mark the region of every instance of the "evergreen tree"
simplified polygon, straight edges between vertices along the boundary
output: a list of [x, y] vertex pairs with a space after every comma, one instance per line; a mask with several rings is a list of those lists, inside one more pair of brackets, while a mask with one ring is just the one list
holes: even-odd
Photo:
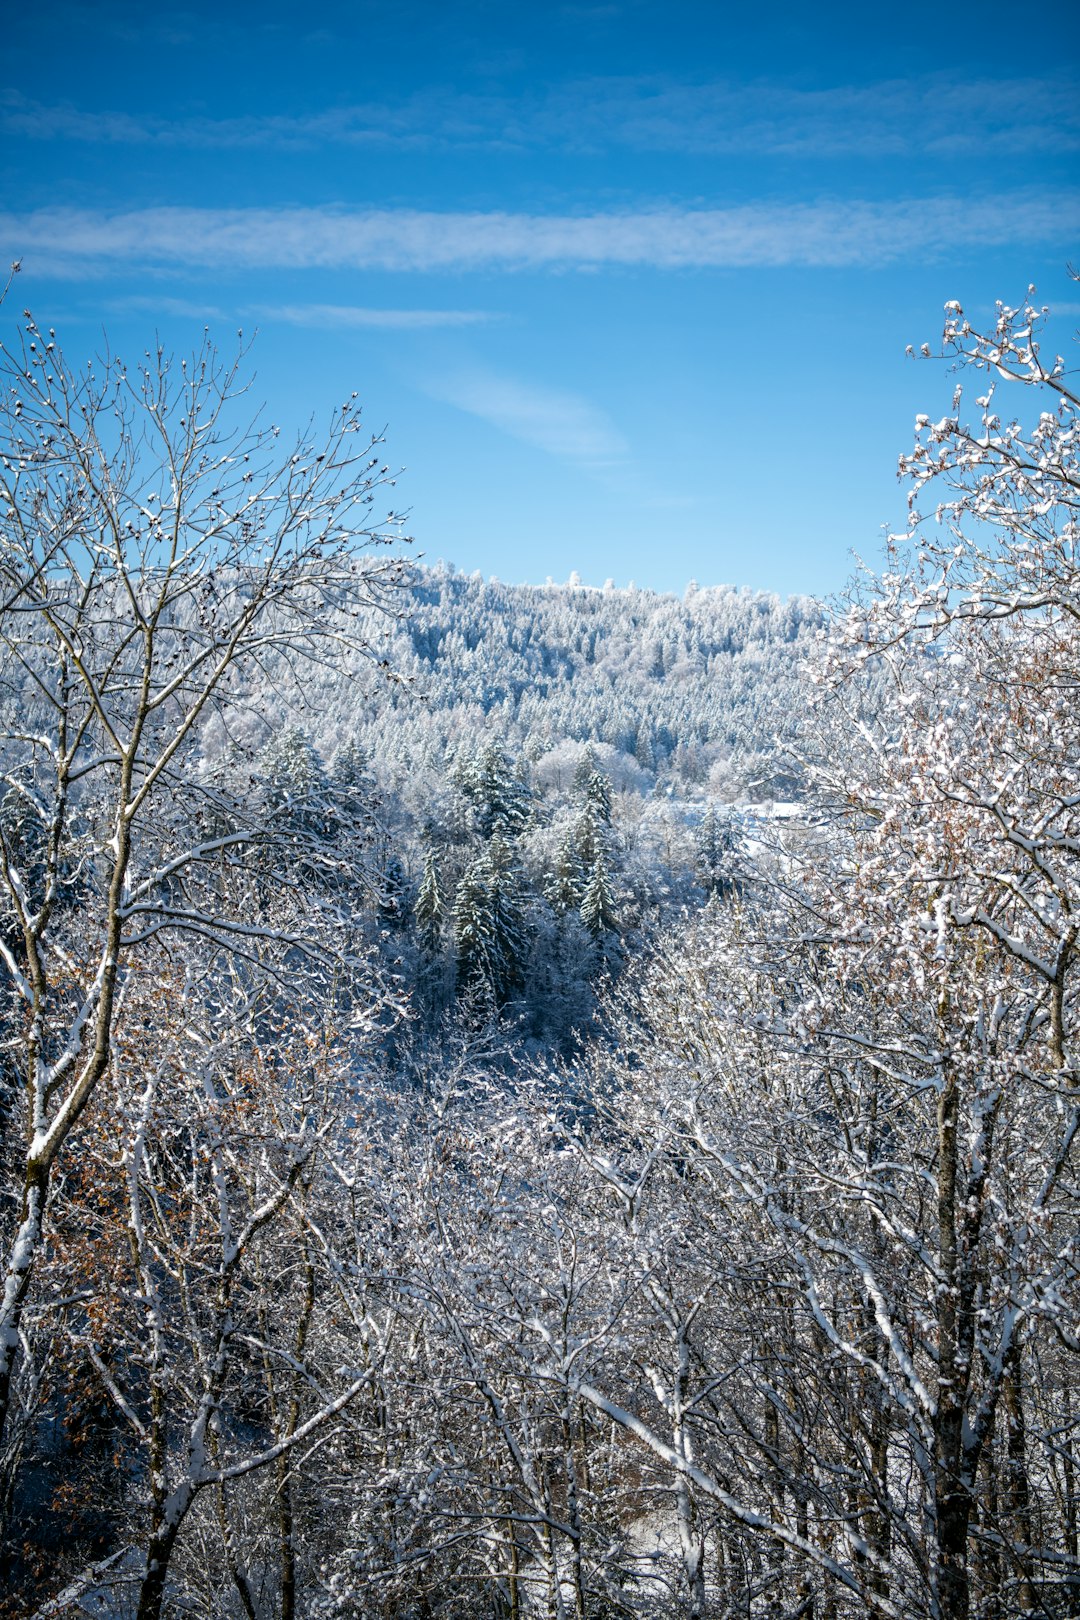
[[490, 877], [490, 908], [492, 940], [493, 987], [497, 1001], [501, 1003], [522, 987], [528, 935], [524, 882], [516, 847], [498, 828], [488, 845], [487, 860]]
[[435, 862], [434, 851], [429, 847], [425, 853], [424, 868], [414, 908], [414, 913], [417, 941], [422, 951], [429, 956], [437, 955], [441, 942], [442, 924], [445, 909]]
[[634, 747], [634, 754], [643, 770], [653, 773], [656, 768], [656, 761], [652, 738], [652, 729], [644, 719], [639, 724], [637, 729]]
[[582, 800], [587, 798], [590, 783], [598, 771], [598, 764], [593, 750], [589, 745], [585, 750], [574, 772], [573, 784], [575, 796]]
[[497, 829], [488, 845], [465, 871], [455, 899], [454, 928], [459, 993], [465, 993], [479, 984], [486, 984], [497, 1004], [502, 1005], [523, 983], [528, 937], [523, 880], [513, 844]]
[[579, 873], [584, 873], [590, 870], [604, 841], [602, 826], [598, 822], [594, 806], [587, 800], [575, 822], [574, 835], [574, 843]]
[[499, 826], [511, 835], [520, 832], [528, 821], [531, 808], [531, 795], [527, 787], [515, 773], [506, 752], [496, 743], [488, 743], [479, 754], [470, 759], [457, 772], [458, 786], [473, 808], [477, 831], [482, 839], [489, 839]]
[[575, 787], [581, 802], [581, 809], [574, 828], [574, 848], [577, 870], [574, 888], [577, 896], [577, 910], [583, 924], [594, 940], [617, 930], [617, 924], [611, 874], [613, 843], [611, 828], [612, 812], [612, 791], [609, 779], [599, 768], [592, 749], [587, 749], [575, 774]]
[[330, 775], [335, 785], [351, 792], [359, 790], [369, 791], [374, 787], [370, 759], [366, 750], [356, 740], [349, 740], [338, 748], [332, 759]]
[[721, 815], [711, 801], [695, 833], [695, 867], [698, 880], [709, 894], [727, 895], [736, 887], [737, 879], [739, 838], [733, 816], [729, 810]]
[[406, 879], [401, 859], [392, 851], [388, 856], [384, 865], [378, 903], [379, 918], [383, 925], [394, 930], [402, 927], [406, 919], [406, 903], [405, 899]]
[[309, 879], [335, 888], [341, 876], [334, 859], [334, 846], [342, 830], [341, 808], [332, 790], [321, 757], [300, 728], [290, 724], [265, 746], [260, 760], [268, 806], [276, 835], [294, 846], [296, 866]]
[[299, 726], [289, 725], [269, 741], [263, 751], [260, 763], [266, 786], [267, 801], [284, 830], [293, 832], [301, 842], [305, 837], [319, 839], [328, 835], [332, 816], [327, 776], [321, 757]]
[[466, 869], [458, 885], [454, 906], [454, 942], [459, 996], [463, 996], [484, 985], [490, 985], [492, 977], [489, 897], [485, 851]]
[[610, 779], [597, 769], [592, 772], [586, 784], [585, 793], [586, 801], [599, 821], [605, 825], [610, 825], [612, 814], [612, 793]]
[[594, 939], [616, 932], [618, 925], [610, 878], [603, 849], [598, 848], [587, 877], [580, 906], [580, 915], [582, 923]]
[[554, 870], [548, 874], [546, 892], [549, 903], [557, 916], [577, 911], [581, 902], [583, 879], [582, 865], [575, 828], [567, 832], [560, 845]]

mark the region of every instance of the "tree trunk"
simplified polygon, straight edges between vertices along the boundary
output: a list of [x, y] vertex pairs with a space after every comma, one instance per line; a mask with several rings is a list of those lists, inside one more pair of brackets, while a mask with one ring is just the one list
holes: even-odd
[[223, 1545], [230, 1574], [248, 1620], [257, 1620], [257, 1612], [249, 1584], [241, 1566], [231, 1519], [225, 1483], [219, 1483], [217, 1490], [218, 1513]]
[[[763, 1418], [764, 1444], [768, 1461], [767, 1474], [774, 1515], [779, 1523], [784, 1520], [786, 1507], [783, 1476], [780, 1464], [780, 1430], [779, 1417], [774, 1400], [766, 1395]], [[772, 1573], [769, 1585], [769, 1612], [778, 1616], [785, 1610], [783, 1579], [784, 1548], [782, 1543], [774, 1539], [770, 1541], [767, 1552], [767, 1563]]]
[[[960, 1364], [960, 1284], [961, 1260], [957, 1235], [959, 1212], [958, 1163], [959, 1084], [955, 1072], [947, 1068], [938, 1102], [937, 1125], [938, 1148], [937, 1187], [938, 1242], [942, 1277], [938, 1307], [938, 1399], [934, 1422], [935, 1544], [933, 1551], [933, 1582], [938, 1620], [969, 1620], [970, 1598], [967, 1551], [972, 1501], [962, 1476], [964, 1397], [968, 1368]], [[948, 997], [943, 990], [938, 1012], [947, 1031]]]
[[297, 1591], [291, 1459], [286, 1453], [279, 1459], [278, 1468], [279, 1535], [281, 1569], [280, 1576], [281, 1620], [295, 1620]]
[[970, 1604], [967, 1549], [972, 1503], [969, 1491], [946, 1470], [939, 1473], [935, 1504], [936, 1516], [936, 1559], [935, 1580], [938, 1620], [969, 1620]]
[[[879, 1393], [875, 1391], [871, 1422], [871, 1464], [877, 1497], [877, 1502], [868, 1515], [868, 1540], [879, 1561], [887, 1567], [892, 1557], [892, 1519], [890, 1511], [888, 1466], [889, 1454], [889, 1428], [888, 1415]], [[890, 1594], [889, 1575], [875, 1568], [870, 1575], [870, 1591], [876, 1597], [888, 1601]]]
[[1018, 1584], [1015, 1607], [1018, 1612], [1029, 1612], [1036, 1606], [1032, 1578], [1031, 1549], [1033, 1541], [1030, 1488], [1026, 1462], [1026, 1431], [1019, 1355], [1018, 1350], [1009, 1360], [1002, 1388], [1006, 1433], [1006, 1467], [1003, 1497], [1003, 1506], [1011, 1540], [1020, 1546], [1015, 1556], [1022, 1569], [1022, 1577]]
[[12, 1249], [5, 1278], [3, 1300], [0, 1310], [0, 1438], [4, 1432], [10, 1397], [11, 1380], [19, 1350], [19, 1330], [23, 1308], [31, 1279], [34, 1260], [41, 1243], [48, 1188], [49, 1171], [47, 1166], [28, 1168], [20, 1224]]
[[160, 1620], [169, 1565], [181, 1524], [190, 1502], [190, 1496], [180, 1511], [160, 1522], [150, 1539], [147, 1554], [146, 1568], [139, 1596], [136, 1620]]

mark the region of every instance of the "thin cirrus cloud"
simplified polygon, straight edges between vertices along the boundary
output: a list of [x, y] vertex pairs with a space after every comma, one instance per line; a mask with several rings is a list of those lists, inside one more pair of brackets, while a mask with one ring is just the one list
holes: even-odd
[[229, 312], [220, 306], [193, 299], [164, 296], [132, 295], [108, 300], [104, 307], [108, 313], [146, 313], [158, 316], [167, 316], [200, 321], [225, 321], [231, 318]]
[[626, 78], [597, 80], [556, 91], [533, 122], [569, 144], [598, 147], [612, 142], [642, 150], [709, 154], [746, 153], [798, 158], [882, 159], [891, 156], [942, 156], [967, 152], [1070, 152], [1080, 147], [1080, 111], [1072, 79], [1049, 75], [1043, 79], [957, 80], [954, 76], [930, 75], [919, 78], [810, 89], [764, 81], [749, 84], [691, 83]]
[[1080, 148], [1080, 108], [1071, 79], [1050, 73], [1040, 78], [963, 79], [941, 74], [815, 89], [765, 80], [746, 85], [717, 80], [694, 82], [659, 76], [606, 76], [570, 81], [514, 97], [432, 88], [389, 101], [321, 108], [312, 112], [180, 118], [118, 110], [94, 111], [36, 101], [14, 90], [0, 95], [0, 129], [17, 138], [85, 143], [182, 147], [306, 149], [321, 146], [375, 146], [388, 142], [408, 146], [593, 149], [621, 146], [639, 150], [877, 159], [888, 155], [1048, 151], [1067, 152]]
[[129, 270], [359, 269], [393, 271], [541, 270], [551, 268], [650, 267], [659, 269], [806, 266], [872, 266], [1014, 241], [1020, 224], [1028, 242], [1069, 242], [1080, 222], [1080, 193], [1069, 190], [901, 200], [755, 204], [726, 208], [663, 207], [573, 215], [310, 208], [211, 209], [168, 207], [116, 212], [50, 208], [0, 216], [0, 249], [39, 274], [75, 277]]
[[238, 148], [307, 149], [323, 145], [379, 144], [388, 141], [430, 145], [414, 102], [407, 102], [400, 107], [330, 109], [303, 115], [263, 114], [215, 118], [203, 116], [177, 118], [154, 114], [138, 115], [125, 110], [90, 111], [70, 105], [37, 102], [15, 91], [0, 93], [0, 128], [10, 137], [39, 141], [58, 141], [89, 145], [154, 146], [173, 148]]
[[146, 313], [205, 321], [224, 321], [241, 317], [313, 328], [377, 328], [411, 330], [464, 327], [492, 323], [504, 318], [498, 313], [482, 310], [411, 308], [381, 308], [321, 303], [277, 305], [271, 304], [246, 305], [228, 310], [218, 305], [187, 298], [139, 294], [109, 300], [105, 307], [111, 313]]
[[600, 471], [625, 464], [630, 452], [627, 442], [603, 412], [578, 395], [528, 383], [486, 370], [474, 369], [426, 380], [422, 388], [430, 397], [479, 418], [521, 442], [590, 471]]
[[306, 327], [361, 328], [415, 330], [463, 327], [490, 323], [502, 319], [497, 313], [479, 310], [408, 308], [381, 308], [316, 303], [308, 305], [255, 305], [244, 311], [260, 320], [279, 322]]

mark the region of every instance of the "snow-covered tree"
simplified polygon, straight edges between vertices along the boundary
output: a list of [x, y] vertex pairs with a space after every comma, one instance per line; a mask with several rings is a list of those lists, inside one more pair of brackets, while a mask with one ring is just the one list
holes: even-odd
[[440, 948], [443, 921], [445, 910], [434, 851], [429, 847], [425, 853], [423, 872], [417, 894], [413, 912], [418, 942], [422, 950], [433, 957]]
[[[597, 1055], [596, 1094], [609, 1100], [612, 1138], [580, 1150], [638, 1235], [637, 1346], [603, 1366], [600, 1381], [566, 1381], [671, 1471], [693, 1613], [703, 1612], [698, 1525], [712, 1512], [719, 1541], [759, 1552], [770, 1603], [793, 1582], [803, 1609], [952, 1620], [1033, 1610], [1075, 1579], [1074, 1452], [1063, 1447], [1080, 1349], [1080, 1246], [1073, 1212], [1077, 1201], [1080, 814], [1080, 575], [1077, 571], [1077, 402], [1057, 364], [1044, 369], [1037, 346], [1037, 310], [1001, 310], [995, 332], [978, 338], [953, 307], [945, 335], [963, 370], [1010, 376], [1047, 398], [1032, 427], [1003, 426], [985, 389], [974, 430], [956, 414], [932, 427], [912, 463], [918, 489], [939, 482], [941, 531], [914, 514], [912, 556], [899, 543], [881, 581], [867, 580], [836, 632], [822, 706], [832, 739], [845, 728], [854, 741], [818, 762], [822, 823], [786, 856], [750, 912], [717, 907], [644, 973], [638, 1000]], [[877, 712], [867, 715], [863, 682], [873, 660]], [[647, 1368], [656, 1403], [647, 1410], [636, 1368]]]
[[547, 875], [545, 890], [550, 905], [558, 917], [577, 910], [581, 903], [582, 881], [582, 863], [574, 830], [569, 828], [560, 840], [553, 868]]
[[603, 847], [598, 847], [586, 875], [579, 908], [579, 913], [582, 923], [595, 940], [617, 930], [617, 911], [605, 854]]
[[[207, 345], [187, 361], [174, 362], [158, 350], [135, 372], [110, 355], [96, 372], [67, 366], [52, 340], [28, 320], [20, 347], [0, 352], [0, 750], [7, 784], [35, 820], [33, 870], [10, 841], [0, 847], [0, 890], [4, 912], [0, 962], [7, 983], [7, 1031], [22, 1104], [9, 1158], [20, 1211], [7, 1252], [0, 1330], [0, 1430], [7, 1416], [22, 1319], [46, 1227], [51, 1182], [70, 1136], [108, 1069], [119, 997], [148, 950], [195, 936], [239, 952], [262, 925], [231, 875], [252, 862], [263, 871], [274, 829], [240, 766], [224, 783], [203, 758], [204, 727], [216, 715], [225, 735], [274, 658], [286, 685], [290, 668], [302, 673], [317, 648], [365, 650], [345, 611], [350, 602], [383, 600], [402, 577], [399, 562], [365, 559], [364, 550], [397, 532], [371, 523], [370, 503], [387, 478], [353, 401], [339, 409], [326, 436], [279, 451], [275, 429], [232, 425], [242, 378]], [[289, 924], [298, 949], [325, 950], [331, 933], [328, 915], [315, 930], [295, 916]], [[297, 874], [282, 861], [281, 892], [296, 894]], [[78, 906], [69, 904], [77, 872]]]
[[742, 837], [734, 816], [726, 806], [722, 812], [711, 799], [695, 832], [695, 870], [699, 881], [708, 894], [727, 895], [737, 886], [740, 870], [740, 848]]
[[458, 774], [458, 780], [461, 790], [473, 808], [478, 833], [481, 838], [489, 840], [498, 829], [511, 836], [519, 833], [526, 824], [530, 811], [530, 794], [501, 747], [494, 742], [486, 745], [478, 754], [467, 760]]
[[489, 842], [466, 870], [455, 897], [454, 932], [457, 955], [459, 989], [465, 992], [484, 989], [499, 1006], [522, 986], [527, 947], [528, 927], [519, 861], [512, 843], [497, 826]]

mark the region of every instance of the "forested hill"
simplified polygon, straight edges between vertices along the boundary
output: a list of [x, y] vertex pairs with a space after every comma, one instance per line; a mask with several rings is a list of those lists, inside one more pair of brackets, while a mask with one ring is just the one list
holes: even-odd
[[386, 608], [354, 606], [351, 627], [369, 651], [350, 660], [327, 656], [305, 679], [301, 712], [277, 710], [273, 670], [265, 668], [249, 704], [249, 736], [206, 734], [207, 757], [235, 758], [236, 741], [270, 802], [306, 826], [368, 825], [367, 886], [354, 920], [420, 1008], [436, 1020], [464, 1003], [468, 1019], [500, 1010], [544, 1047], [562, 1048], [591, 1018], [597, 977], [617, 973], [645, 935], [674, 910], [694, 909], [735, 882], [746, 819], [738, 804], [800, 797], [802, 786], [792, 753], [807, 662], [817, 656], [824, 609], [810, 598], [788, 600], [731, 588], [689, 589], [682, 598], [635, 589], [510, 585], [441, 567], [418, 567]]
[[763, 798], [792, 791], [779, 766], [799, 708], [795, 695], [801, 666], [824, 619], [821, 604], [806, 596], [788, 599], [731, 587], [689, 588], [682, 598], [635, 588], [601, 590], [571, 585], [510, 585], [441, 565], [417, 568], [393, 624], [382, 623], [373, 609], [360, 627], [396, 679], [387, 693], [384, 672], [362, 667], [325, 673], [322, 685], [310, 691], [310, 738], [326, 757], [348, 742], [361, 745], [384, 782], [406, 790], [411, 773], [443, 769], [448, 757], [475, 747], [480, 734], [502, 743], [513, 756], [535, 763], [565, 741], [605, 744], [625, 785], [651, 787], [660, 778], [681, 794]]

